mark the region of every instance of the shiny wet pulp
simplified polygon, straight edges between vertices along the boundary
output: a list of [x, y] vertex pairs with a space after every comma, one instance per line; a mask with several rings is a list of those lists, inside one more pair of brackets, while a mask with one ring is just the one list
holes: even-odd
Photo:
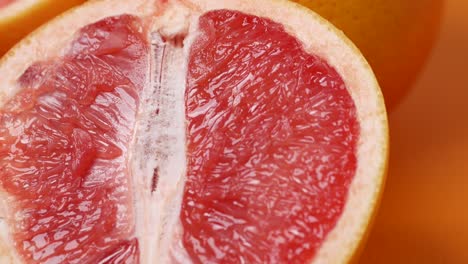
[[[233, 11], [219, 10], [203, 14], [199, 20], [199, 33], [189, 51], [185, 92], [187, 172], [180, 217], [183, 230], [181, 242], [193, 263], [303, 263], [313, 257], [340, 217], [347, 198], [348, 188], [356, 171], [356, 152], [359, 130], [354, 103], [338, 73], [321, 58], [305, 52], [301, 44], [280, 25], [269, 20]], [[139, 263], [138, 241], [134, 233], [135, 218], [132, 179], [128, 159], [138, 110], [144, 106], [140, 101], [140, 95], [146, 84], [150, 51], [148, 33], [139, 18], [127, 15], [103, 19], [79, 31], [64, 57], [33, 63], [17, 82], [23, 89], [0, 110], [0, 184], [12, 202], [11, 211], [15, 216], [11, 231], [19, 254], [28, 263]]]

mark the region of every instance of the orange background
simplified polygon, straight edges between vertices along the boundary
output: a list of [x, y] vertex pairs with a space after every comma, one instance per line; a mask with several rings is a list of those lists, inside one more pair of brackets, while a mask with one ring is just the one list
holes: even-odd
[[439, 39], [419, 80], [401, 105], [390, 114], [391, 142], [390, 168], [383, 200], [367, 245], [359, 263], [468, 263], [468, 0], [447, 0]]

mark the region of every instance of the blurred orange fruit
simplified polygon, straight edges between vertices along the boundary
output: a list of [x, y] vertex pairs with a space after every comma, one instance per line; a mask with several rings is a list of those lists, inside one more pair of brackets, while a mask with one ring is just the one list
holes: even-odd
[[425, 61], [433, 45], [437, 33], [443, 6], [443, 0], [328, 0], [292, 0], [312, 9], [330, 21], [343, 31], [360, 49], [371, 65], [378, 79], [383, 92], [388, 109], [394, 108], [406, 93], [415, 80]]
[[84, 2], [86, 0], [4, 0], [0, 0], [0, 56], [6, 53], [12, 46], [37, 27], [69, 8]]

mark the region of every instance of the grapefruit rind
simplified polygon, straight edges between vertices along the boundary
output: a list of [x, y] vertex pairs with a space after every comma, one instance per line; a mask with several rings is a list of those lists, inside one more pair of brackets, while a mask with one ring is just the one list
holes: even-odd
[[[348, 200], [342, 215], [335, 228], [328, 236], [312, 263], [344, 263], [351, 260], [364, 238], [376, 209], [383, 186], [386, 171], [388, 155], [388, 127], [384, 102], [377, 82], [369, 65], [355, 46], [347, 39], [345, 35], [315, 13], [297, 4], [293, 4], [286, 0], [260, 1], [239, 0], [226, 2], [211, 0], [191, 1], [185, 0], [178, 2], [189, 6], [198, 13], [219, 9], [230, 9], [270, 19], [285, 26], [287, 32], [304, 44], [305, 50], [326, 60], [342, 77], [356, 105], [361, 131], [358, 149], [358, 166], [356, 175], [350, 187]], [[0, 73], [3, 77], [0, 81], [0, 107], [18, 91], [17, 80], [32, 62], [50, 59], [65, 54], [63, 48], [70, 42], [75, 32], [86, 25], [107, 17], [126, 13], [148, 18], [156, 11], [154, 1], [125, 1], [118, 5], [111, 0], [96, 0], [71, 10], [50, 22], [30, 35], [11, 50], [0, 62]], [[10, 249], [12, 244], [3, 231], [0, 242], [0, 252], [13, 252], [2, 249]], [[54, 36], [53, 45], [50, 40], [50, 36]]]
[[78, 5], [84, 2], [86, 0], [70, 0], [66, 1], [46, 0], [17, 0], [3, 8], [0, 8], [0, 36], [2, 36], [2, 40], [0, 44], [0, 56], [4, 55], [12, 46], [33, 30], [57, 15], [71, 7]]

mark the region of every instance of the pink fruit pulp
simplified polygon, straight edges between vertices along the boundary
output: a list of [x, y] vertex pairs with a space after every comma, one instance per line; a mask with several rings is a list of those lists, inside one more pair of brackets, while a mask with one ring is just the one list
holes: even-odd
[[133, 222], [132, 192], [127, 163], [128, 146], [131, 140], [139, 101], [138, 94], [142, 90], [148, 50], [147, 40], [139, 33], [141, 26], [138, 19], [130, 16], [122, 16], [115, 18], [109, 18], [84, 28], [78, 34], [66, 56], [52, 61], [36, 63], [27, 70], [19, 80], [22, 90], [5, 106], [0, 114], [0, 178], [1, 187], [14, 198], [14, 212], [19, 216], [12, 225], [17, 250], [28, 263], [96, 263], [120, 250], [122, 243], [132, 244]]
[[335, 226], [345, 204], [349, 185], [356, 171], [356, 145], [359, 132], [354, 104], [342, 80], [335, 70], [318, 57], [307, 54], [300, 43], [286, 32], [282, 26], [269, 20], [231, 11], [216, 11], [205, 14], [200, 20], [200, 27], [203, 37], [193, 44], [189, 64], [188, 88], [186, 95], [188, 130], [188, 175], [181, 219], [184, 227], [184, 244], [195, 263], [210, 263], [221, 258], [223, 263], [304, 263], [312, 258], [330, 230]]
[[[359, 132], [354, 103], [338, 73], [323, 60], [305, 52], [301, 44], [280, 25], [269, 20], [232, 11], [220, 10], [207, 13], [200, 18], [200, 35], [191, 48], [187, 80], [186, 101], [188, 174], [180, 218], [183, 228], [183, 244], [194, 263], [214, 261], [226, 263], [258, 262], [285, 263], [301, 263], [313, 257], [340, 216], [346, 201], [349, 185], [356, 171], [356, 151]], [[138, 18], [125, 15], [106, 19], [81, 29], [66, 56], [49, 61], [34, 63], [19, 80], [22, 90], [0, 110], [0, 185], [14, 200], [11, 210], [19, 216], [12, 225], [16, 248], [24, 260], [33, 263], [138, 263], [138, 242], [134, 235], [133, 199], [127, 157], [139, 104], [139, 94], [145, 86], [149, 50], [145, 32]]]

